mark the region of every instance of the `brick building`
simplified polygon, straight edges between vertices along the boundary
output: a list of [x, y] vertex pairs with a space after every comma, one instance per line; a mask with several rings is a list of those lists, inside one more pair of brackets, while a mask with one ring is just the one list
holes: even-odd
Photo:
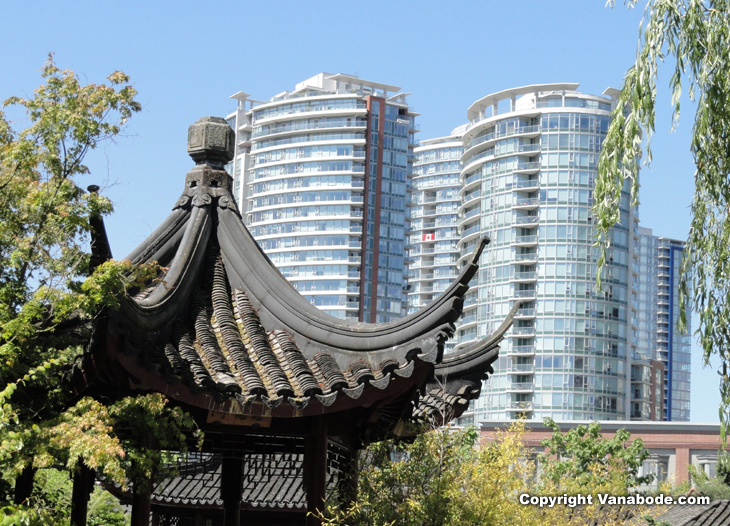
[[[689, 480], [688, 466], [692, 464], [714, 478], [716, 473], [718, 450], [720, 446], [720, 424], [710, 424], [679, 422], [622, 421], [601, 422], [603, 437], [612, 438], [618, 429], [625, 428], [630, 432], [632, 439], [641, 438], [651, 455], [644, 463], [643, 471], [655, 474], [653, 486], [666, 481], [676, 484]], [[523, 438], [526, 445], [532, 449], [535, 457], [542, 451], [541, 440], [551, 437], [552, 431], [541, 423], [529, 423], [528, 431]], [[511, 424], [507, 421], [495, 422], [481, 423], [481, 436], [488, 441], [494, 440], [497, 430], [506, 428]], [[559, 423], [562, 432], [587, 422], [568, 421]]]

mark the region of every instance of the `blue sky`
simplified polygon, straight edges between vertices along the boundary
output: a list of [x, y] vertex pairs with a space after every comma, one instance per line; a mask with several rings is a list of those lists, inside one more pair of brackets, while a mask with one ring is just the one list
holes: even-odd
[[[185, 174], [192, 164], [185, 151], [187, 126], [204, 115], [226, 116], [235, 106], [229, 96], [240, 90], [264, 100], [321, 71], [357, 74], [365, 79], [401, 86], [418, 113], [422, 139], [445, 135], [465, 121], [467, 108], [478, 98], [507, 88], [537, 83], [578, 82], [581, 91], [599, 94], [608, 86], [620, 88], [623, 76], [635, 56], [642, 9], [605, 8], [603, 0], [509, 1], [319, 1], [122, 2], [88, 1], [69, 2], [0, 0], [0, 99], [31, 94], [40, 82], [39, 72], [49, 52], [54, 52], [57, 65], [77, 71], [85, 81], [99, 82], [117, 68], [131, 75], [144, 110], [130, 121], [125, 136], [95, 152], [88, 160], [92, 173], [87, 182], [101, 185], [117, 207], [107, 224], [115, 257], [123, 257], [148, 235], [168, 213], [181, 190]], [[688, 230], [694, 168], [689, 150], [693, 111], [687, 102], [677, 131], [669, 135], [670, 96], [663, 90], [657, 98], [660, 114], [653, 144], [654, 163], [642, 172], [640, 223], [658, 235], [684, 239]], [[701, 367], [699, 351], [695, 348], [692, 383], [692, 421], [718, 421], [718, 374]], [[662, 88], [668, 83], [668, 73], [659, 80]]]

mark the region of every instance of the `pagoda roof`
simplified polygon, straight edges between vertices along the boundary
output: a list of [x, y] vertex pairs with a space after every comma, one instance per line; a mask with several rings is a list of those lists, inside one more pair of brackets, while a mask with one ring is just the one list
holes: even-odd
[[[231, 180], [222, 165], [231, 152], [219, 152], [233, 143], [232, 132], [223, 119], [205, 118], [190, 127], [189, 150], [198, 164], [187, 174], [183, 191], [167, 219], [127, 258], [136, 264], [157, 262], [161, 269], [157, 279], [133, 295], [123, 296], [120, 309], [109, 314], [102, 336], [98, 335], [93, 346], [104, 346], [110, 359], [86, 362], [84, 376], [88, 381], [90, 367], [107, 383], [123, 384], [133, 390], [157, 391], [181, 403], [208, 411], [208, 421], [224, 424], [321, 415], [358, 408], [378, 408], [391, 415], [389, 430], [408, 421], [435, 419], [443, 422], [460, 415], [476, 395], [498, 354], [498, 344], [509, 327], [517, 304], [501, 327], [490, 338], [444, 357], [444, 342], [453, 335], [469, 282], [478, 269], [477, 261], [488, 240], [484, 238], [451, 286], [431, 304], [408, 316], [386, 323], [350, 322], [332, 317], [313, 306], [285, 279], [255, 241], [244, 224], [230, 190]], [[227, 142], [216, 151], [215, 138]], [[204, 143], [196, 151], [195, 141]]]

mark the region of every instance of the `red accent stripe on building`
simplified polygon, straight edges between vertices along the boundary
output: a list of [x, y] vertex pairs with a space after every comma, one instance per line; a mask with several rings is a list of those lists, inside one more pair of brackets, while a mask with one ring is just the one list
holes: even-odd
[[370, 170], [370, 161], [371, 155], [370, 150], [372, 123], [372, 97], [365, 97], [367, 112], [366, 138], [365, 149], [364, 191], [363, 198], [363, 214], [361, 244], [361, 256], [359, 306], [358, 321], [364, 321], [364, 312], [366, 273], [367, 237], [369, 192]]
[[376, 168], [376, 187], [375, 200], [374, 223], [373, 250], [372, 281], [371, 295], [370, 322], [375, 324], [377, 311], [378, 287], [379, 253], [380, 227], [381, 202], [382, 198], [382, 177], [384, 149], [385, 113], [385, 98], [373, 98], [380, 101], [380, 108]]
[[365, 295], [367, 256], [367, 247], [368, 211], [370, 191], [370, 169], [373, 126], [372, 122], [373, 114], [373, 102], [380, 101], [380, 108], [378, 128], [378, 139], [376, 165], [375, 208], [373, 221], [374, 225], [372, 278], [371, 291], [370, 322], [375, 322], [377, 307], [377, 288], [380, 228], [380, 213], [382, 193], [382, 179], [383, 151], [385, 124], [385, 98], [368, 96], [365, 100], [368, 113], [366, 132], [366, 141], [365, 164], [363, 226], [362, 235], [360, 281], [359, 321], [365, 321], [365, 310], [364, 305]]

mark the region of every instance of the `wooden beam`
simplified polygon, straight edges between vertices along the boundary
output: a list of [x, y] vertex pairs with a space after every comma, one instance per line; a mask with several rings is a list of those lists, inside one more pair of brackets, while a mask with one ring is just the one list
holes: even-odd
[[137, 488], [135, 484], [132, 500], [131, 526], [149, 526], [150, 522], [151, 508], [152, 480], [148, 480]]
[[307, 496], [307, 511], [306, 526], [321, 526], [321, 520], [315, 516], [324, 511], [326, 494], [327, 458], [327, 436], [325, 424], [321, 420], [314, 425], [311, 433], [306, 437], [305, 448], [304, 468], [303, 472], [304, 484]]
[[89, 499], [94, 487], [95, 479], [95, 471], [90, 469], [82, 461], [77, 467], [73, 475], [73, 484], [70, 522], [71, 526], [86, 526], [87, 522], [88, 507]]
[[21, 504], [25, 504], [30, 497], [32, 492], [35, 472], [36, 471], [32, 466], [27, 466], [15, 480], [14, 495], [14, 504], [20, 505]]
[[240, 526], [242, 487], [243, 463], [241, 456], [223, 458], [220, 485], [221, 483], [220, 492], [224, 508], [224, 526]]

